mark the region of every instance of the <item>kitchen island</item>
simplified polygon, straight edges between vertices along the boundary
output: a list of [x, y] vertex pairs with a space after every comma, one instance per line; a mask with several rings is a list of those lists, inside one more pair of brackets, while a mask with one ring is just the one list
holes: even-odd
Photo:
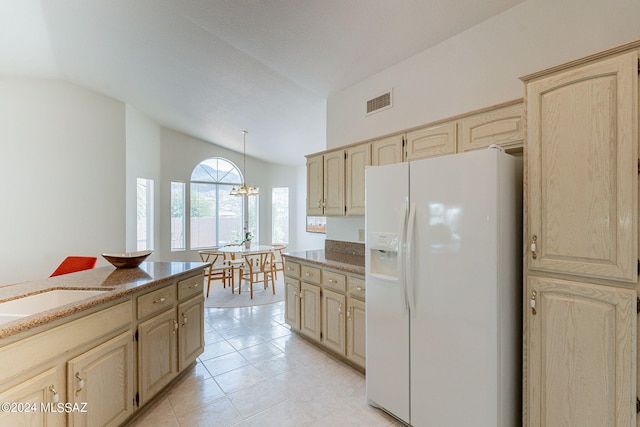
[[366, 347], [365, 332], [365, 283], [364, 250], [363, 245], [326, 241], [325, 250], [314, 250], [284, 254], [285, 292], [285, 320], [294, 332], [364, 372]]
[[[0, 322], [0, 402], [12, 404], [0, 413], [0, 425], [26, 424], [31, 425], [119, 425], [129, 418], [193, 364], [204, 348], [203, 331], [203, 273], [207, 263], [183, 262], [147, 262], [135, 269], [119, 269], [104, 267], [0, 288], [0, 317], [4, 310], [11, 313]], [[34, 301], [18, 306], [27, 311], [16, 316], [14, 305]], [[82, 295], [74, 300], [75, 291]]]

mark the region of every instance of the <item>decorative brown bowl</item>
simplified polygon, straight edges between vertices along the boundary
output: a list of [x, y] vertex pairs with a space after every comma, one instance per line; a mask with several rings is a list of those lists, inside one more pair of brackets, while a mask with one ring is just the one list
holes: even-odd
[[153, 251], [149, 250], [133, 252], [128, 253], [116, 254], [102, 254], [103, 257], [110, 263], [117, 268], [134, 268], [139, 266]]

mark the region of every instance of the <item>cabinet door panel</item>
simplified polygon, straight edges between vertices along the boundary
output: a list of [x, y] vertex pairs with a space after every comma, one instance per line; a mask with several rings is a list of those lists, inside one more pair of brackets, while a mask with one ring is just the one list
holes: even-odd
[[179, 321], [179, 371], [181, 371], [190, 365], [204, 351], [204, 331], [203, 326], [204, 304], [204, 298], [200, 295], [178, 305]]
[[285, 320], [292, 330], [299, 331], [300, 329], [300, 300], [299, 296], [300, 288], [300, 281], [287, 276], [284, 277], [285, 286]]
[[356, 299], [350, 298], [347, 328], [347, 357], [361, 367], [365, 367], [366, 363], [366, 315], [365, 302]]
[[364, 215], [365, 175], [365, 168], [371, 164], [370, 148], [370, 144], [363, 144], [347, 149], [346, 186], [346, 215]]
[[530, 254], [529, 265], [532, 269], [635, 282], [637, 253], [637, 164], [638, 160], [637, 107], [637, 53], [632, 53], [531, 82], [527, 86], [528, 133], [529, 227], [531, 243], [535, 240], [535, 253]]
[[460, 121], [459, 147], [458, 152], [463, 152], [486, 148], [493, 144], [498, 145], [506, 149], [518, 147], [522, 147], [524, 135], [523, 122], [523, 104], [520, 102], [516, 104], [495, 109], [464, 118]]
[[323, 195], [323, 155], [318, 155], [307, 158], [307, 215], [323, 215], [323, 207], [322, 205], [324, 196]]
[[341, 216], [345, 214], [345, 154], [344, 150], [339, 150], [335, 152], [325, 153], [324, 158], [324, 215], [329, 216]]
[[542, 427], [563, 425], [627, 427], [635, 415], [635, 376], [636, 324], [635, 316], [636, 292], [632, 290], [574, 282], [552, 278], [530, 277], [528, 295], [535, 300], [535, 315], [530, 307], [527, 311], [529, 332], [528, 371], [529, 425]]
[[456, 122], [451, 122], [413, 131], [407, 133], [407, 140], [406, 147], [407, 151], [406, 156], [406, 160], [413, 160], [454, 153], [456, 148], [457, 136], [457, 126]]
[[341, 355], [346, 356], [346, 326], [345, 322], [346, 304], [346, 296], [332, 291], [324, 289], [322, 299], [322, 341], [323, 345]]
[[320, 287], [318, 286], [302, 282], [301, 286], [300, 299], [301, 327], [300, 332], [317, 341], [321, 341], [321, 314], [320, 309], [321, 305], [320, 294]]
[[138, 352], [138, 364], [139, 388], [141, 405], [145, 403], [174, 378], [177, 373], [177, 337], [176, 330], [177, 324], [175, 307], [161, 314], [140, 324], [138, 328], [139, 335]]
[[131, 331], [128, 331], [90, 350], [71, 360], [67, 364], [67, 378], [68, 402], [80, 404], [84, 402], [90, 402], [86, 412], [73, 412], [69, 414], [69, 425], [74, 427], [81, 426], [118, 426], [133, 412], [133, 344]]
[[403, 160], [403, 135], [392, 136], [371, 142], [372, 151], [371, 164], [375, 166], [379, 166], [396, 163], [401, 163]]
[[[10, 412], [0, 411], [0, 426], [60, 427], [65, 425], [65, 416], [64, 412], [43, 411], [41, 405], [55, 405], [53, 389], [59, 393], [63, 393], [62, 386], [59, 382], [58, 375], [58, 370], [55, 368], [51, 368], [1, 393], [0, 394], [0, 403], [27, 403], [36, 405], [36, 410], [28, 412]], [[59, 403], [64, 400], [59, 394]]]

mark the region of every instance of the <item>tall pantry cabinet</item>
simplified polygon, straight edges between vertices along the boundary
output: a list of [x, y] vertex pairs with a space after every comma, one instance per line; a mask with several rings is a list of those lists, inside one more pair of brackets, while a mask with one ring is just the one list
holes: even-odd
[[524, 77], [526, 122], [525, 159], [525, 248], [523, 425], [539, 427], [566, 426], [636, 426], [637, 378], [638, 267], [638, 175], [640, 164], [638, 157], [638, 42]]

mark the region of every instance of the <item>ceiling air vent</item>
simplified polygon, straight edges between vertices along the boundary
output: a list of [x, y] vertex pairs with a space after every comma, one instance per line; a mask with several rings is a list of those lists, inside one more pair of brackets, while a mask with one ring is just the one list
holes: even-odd
[[367, 101], [366, 110], [367, 115], [392, 107], [392, 91], [390, 90], [378, 96]]

